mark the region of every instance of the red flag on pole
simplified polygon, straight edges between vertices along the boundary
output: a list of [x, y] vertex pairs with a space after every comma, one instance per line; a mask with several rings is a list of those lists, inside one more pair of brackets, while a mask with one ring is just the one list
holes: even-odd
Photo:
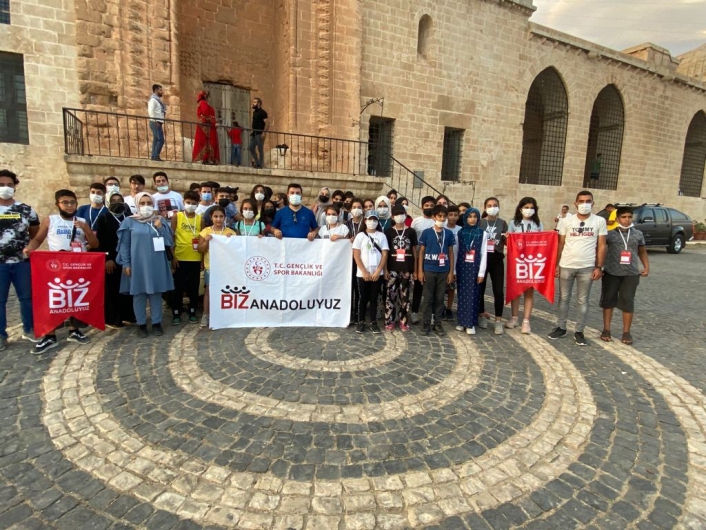
[[58, 252], [36, 251], [30, 255], [32, 286], [32, 295], [35, 335], [42, 336], [49, 333], [70, 317], [74, 317], [83, 322], [101, 330], [105, 330], [104, 311], [105, 254], [95, 252]]
[[556, 232], [552, 231], [542, 232], [510, 233], [507, 238], [507, 271], [506, 304], [525, 292], [528, 288], [534, 288], [547, 299], [550, 303], [554, 304], [555, 288], [555, 275], [558, 239]]

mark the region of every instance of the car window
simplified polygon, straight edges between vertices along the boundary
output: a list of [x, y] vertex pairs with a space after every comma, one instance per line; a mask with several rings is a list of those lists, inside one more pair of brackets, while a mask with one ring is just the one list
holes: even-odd
[[644, 219], [650, 217], [654, 219], [654, 211], [651, 209], [646, 208], [641, 211], [641, 212], [638, 218], [641, 223]]
[[673, 209], [669, 209], [670, 214], [673, 220], [676, 221], [690, 221], [690, 218], [686, 215], [678, 211]]
[[659, 209], [655, 211], [657, 215], [656, 221], [659, 222], [664, 222], [664, 223], [668, 222], [667, 212], [663, 209]]

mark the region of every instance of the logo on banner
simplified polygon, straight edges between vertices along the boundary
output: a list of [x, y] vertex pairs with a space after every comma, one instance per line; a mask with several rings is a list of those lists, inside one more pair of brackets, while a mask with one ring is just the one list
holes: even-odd
[[[547, 258], [538, 253], [536, 257], [530, 255], [526, 257], [523, 253], [517, 258], [515, 258], [516, 264], [516, 281], [522, 283], [528, 283], [541, 282], [545, 281], [545, 272]], [[517, 246], [520, 247], [520, 242], [519, 240]]]
[[45, 265], [46, 269], [50, 271], [51, 272], [59, 272], [61, 269], [61, 264], [58, 260], [52, 259], [46, 261]]
[[516, 242], [516, 246], [518, 250], [523, 250], [524, 246], [524, 242], [522, 239], [518, 239]]
[[261, 256], [256, 256], [247, 260], [244, 267], [246, 276], [253, 281], [263, 281], [269, 276], [271, 269], [269, 261], [265, 258]]
[[55, 278], [53, 283], [48, 281], [49, 307], [50, 313], [54, 313], [71, 312], [84, 310], [89, 307], [89, 303], [84, 300], [89, 291], [88, 286], [92, 283], [81, 278], [75, 284], [72, 280], [68, 280], [63, 284], [59, 278]]

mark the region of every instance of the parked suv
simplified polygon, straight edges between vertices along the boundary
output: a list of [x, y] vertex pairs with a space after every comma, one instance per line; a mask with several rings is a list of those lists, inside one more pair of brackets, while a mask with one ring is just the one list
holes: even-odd
[[[640, 205], [632, 204], [616, 204], [615, 207], [633, 207], [633, 223], [644, 235], [646, 246], [666, 246], [668, 253], [679, 254], [687, 242], [693, 238], [693, 220], [687, 215], [677, 210], [658, 204], [645, 204]], [[607, 216], [604, 209], [599, 215]]]

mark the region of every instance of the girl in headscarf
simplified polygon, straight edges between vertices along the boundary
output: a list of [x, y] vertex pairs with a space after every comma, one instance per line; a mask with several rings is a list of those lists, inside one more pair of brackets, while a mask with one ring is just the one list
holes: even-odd
[[462, 217], [462, 227], [458, 235], [458, 241], [459, 247], [456, 262], [456, 270], [458, 297], [457, 306], [457, 330], [461, 331], [465, 330], [468, 335], [474, 335], [478, 324], [481, 289], [481, 284], [485, 276], [487, 256], [487, 234], [480, 226], [481, 213], [475, 208], [469, 208]]
[[391, 211], [391, 202], [389, 198], [385, 195], [381, 195], [376, 199], [375, 204], [376, 211], [378, 215], [379, 219], [379, 230], [384, 232], [394, 224], [392, 220]]
[[175, 289], [171, 269], [171, 249], [174, 243], [171, 228], [155, 212], [152, 197], [146, 192], [136, 194], [135, 201], [137, 213], [124, 220], [118, 230], [118, 252], [116, 262], [123, 267], [120, 292], [133, 295], [133, 306], [137, 322], [139, 326], [138, 336], [142, 338], [147, 337], [146, 314], [148, 300], [149, 300], [153, 334], [159, 336], [163, 334], [162, 323], [162, 294]]
[[196, 129], [194, 143], [192, 160], [195, 162], [199, 161], [205, 164], [217, 165], [219, 161], [219, 151], [216, 116], [215, 111], [212, 106], [208, 103], [209, 95], [208, 91], [200, 91], [197, 97], [197, 120], [199, 124]]
[[326, 217], [326, 208], [332, 204], [331, 193], [329, 187], [324, 187], [320, 190], [316, 204], [312, 207], [312, 211], [316, 217], [317, 222], [320, 227], [326, 225], [325, 215]]

